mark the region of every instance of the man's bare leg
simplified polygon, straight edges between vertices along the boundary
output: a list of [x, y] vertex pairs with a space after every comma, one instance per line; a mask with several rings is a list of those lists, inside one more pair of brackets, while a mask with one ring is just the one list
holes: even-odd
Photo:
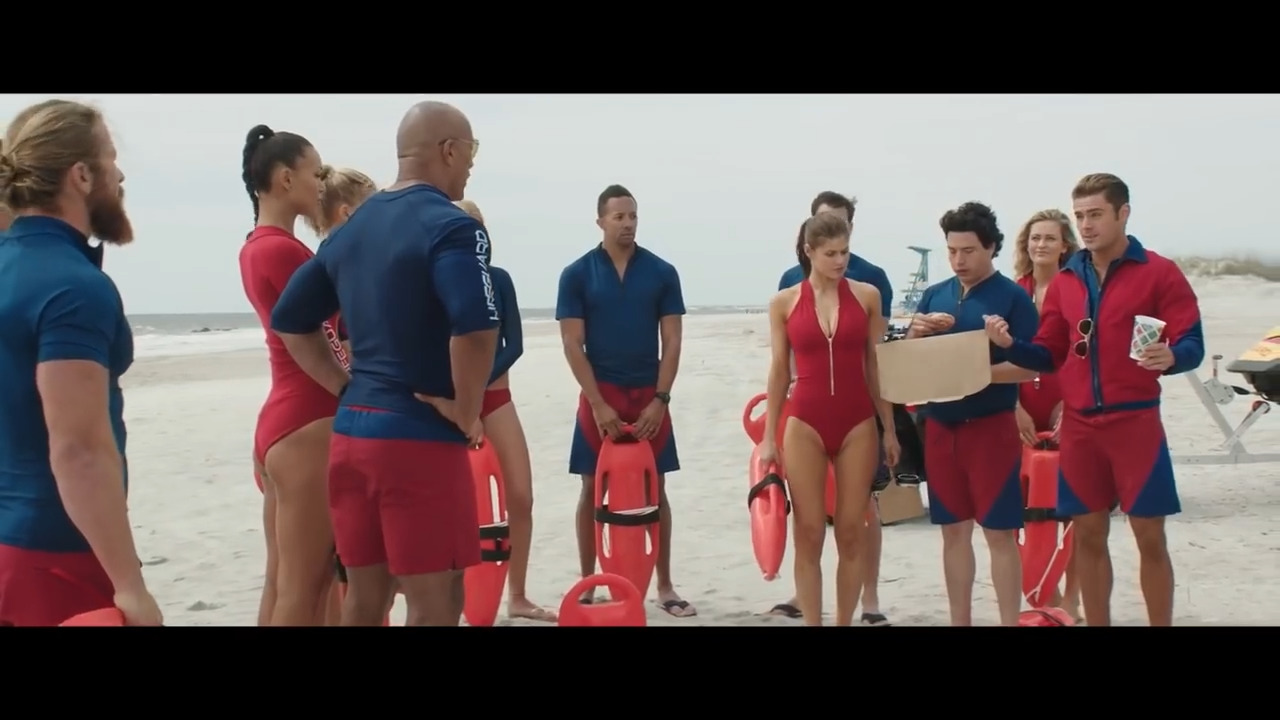
[[984, 528], [983, 532], [989, 549], [992, 579], [1002, 626], [1017, 627], [1021, 608], [1021, 557], [1018, 549], [1016, 532], [1007, 530], [992, 530]]
[[675, 591], [671, 575], [672, 537], [672, 513], [665, 486], [665, 475], [658, 475], [660, 496], [659, 525], [659, 543], [656, 567], [658, 604], [666, 612], [676, 617], [690, 617], [697, 614], [696, 608], [681, 598]]
[[[463, 571], [450, 570], [442, 572], [396, 577], [397, 581], [406, 599], [406, 626], [459, 626], [463, 609], [464, 599]], [[380, 612], [385, 609], [386, 594], [377, 599]]]
[[1109, 626], [1111, 622], [1109, 605], [1113, 584], [1113, 574], [1108, 542], [1110, 526], [1110, 511], [1103, 511], [1074, 517], [1074, 553], [1076, 557], [1075, 569], [1079, 580], [1081, 597], [1085, 619], [1089, 626]]
[[972, 519], [942, 526], [944, 574], [950, 609], [951, 626], [972, 626], [972, 593], [976, 572], [976, 564], [972, 542], [972, 537], [975, 524]]
[[[576, 514], [576, 528], [581, 574], [584, 578], [594, 574], [596, 570], [595, 505], [594, 493], [595, 480], [593, 475], [582, 475], [582, 487]], [[583, 594], [579, 601], [589, 603], [595, 598], [593, 593]]]
[[376, 627], [382, 626], [386, 611], [388, 595], [392, 592], [393, 580], [387, 569], [386, 563], [358, 568], [346, 567], [346, 573], [348, 581], [341, 611], [341, 626]]
[[1129, 520], [1138, 548], [1140, 559], [1140, 582], [1146, 605], [1150, 626], [1171, 626], [1173, 622], [1174, 590], [1174, 572], [1168, 551], [1164, 517], [1141, 518], [1130, 515]]
[[878, 595], [878, 584], [882, 553], [883, 533], [876, 505], [873, 501], [869, 507], [867, 518], [867, 529], [861, 549], [863, 553], [862, 565], [865, 570], [865, 575], [861, 598], [862, 610], [862, 622], [873, 625], [888, 625], [887, 618], [880, 612], [880, 601]]

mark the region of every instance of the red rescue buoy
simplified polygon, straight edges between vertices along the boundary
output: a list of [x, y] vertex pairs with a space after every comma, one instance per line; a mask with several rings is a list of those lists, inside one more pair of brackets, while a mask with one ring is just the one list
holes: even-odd
[[598, 457], [595, 481], [596, 552], [603, 573], [620, 575], [632, 583], [643, 598], [647, 593], [656, 563], [659, 541], [659, 508], [660, 496], [655, 458], [649, 441], [634, 438], [634, 425], [623, 425], [621, 436], [616, 440], [605, 437]]
[[747, 435], [755, 445], [759, 445], [763, 441], [766, 413], [762, 411], [758, 416], [752, 417], [756, 408], [767, 401], [767, 393], [761, 393], [750, 399], [744, 409], [742, 420], [743, 426]]
[[759, 460], [759, 445], [753, 449], [750, 461], [749, 474], [750, 486], [747, 499], [751, 526], [751, 538], [755, 557], [766, 581], [777, 579], [785, 554], [787, 541], [787, 517], [790, 512], [790, 504], [787, 498], [786, 487], [776, 463], [762, 473]]
[[59, 624], [63, 627], [118, 627], [125, 626], [125, 619], [122, 612], [114, 606], [91, 611], [74, 616]]
[[465, 569], [464, 578], [464, 616], [471, 627], [492, 626], [498, 615], [507, 579], [511, 551], [509, 539], [504, 481], [501, 467], [491, 443], [485, 438], [480, 445], [468, 451], [475, 488], [482, 563]]
[[[647, 623], [641, 592], [626, 578], [616, 574], [604, 573], [580, 579], [565, 595], [558, 612], [558, 625], [564, 627], [644, 627]], [[579, 598], [599, 587], [606, 587], [611, 598], [605, 602], [596, 597], [591, 604], [580, 603]]]
[[1072, 550], [1073, 528], [1071, 523], [1066, 523], [1065, 530], [1054, 513], [1057, 503], [1059, 464], [1058, 450], [1052, 439], [1053, 433], [1039, 433], [1036, 447], [1024, 448], [1021, 471], [1022, 482], [1025, 489], [1024, 525], [1019, 546], [1022, 564], [1023, 592], [1029, 605], [1037, 610], [1045, 608], [1064, 575]]

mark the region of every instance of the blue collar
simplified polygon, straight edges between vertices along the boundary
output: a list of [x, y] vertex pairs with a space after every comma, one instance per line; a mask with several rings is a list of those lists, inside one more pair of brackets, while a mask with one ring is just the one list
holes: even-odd
[[[1085, 248], [1073, 253], [1064, 266], [1062, 270], [1072, 272], [1080, 277], [1085, 277], [1086, 269], [1092, 266], [1091, 252]], [[1140, 263], [1148, 263], [1148, 255], [1144, 247], [1135, 236], [1129, 235], [1127, 237], [1129, 243], [1124, 253], [1113, 265], [1130, 261]]]
[[21, 216], [15, 218], [8, 231], [8, 236], [14, 239], [37, 236], [51, 236], [77, 248], [100, 270], [103, 263], [104, 245], [92, 246], [89, 242], [89, 238], [71, 225], [60, 219], [47, 216]]

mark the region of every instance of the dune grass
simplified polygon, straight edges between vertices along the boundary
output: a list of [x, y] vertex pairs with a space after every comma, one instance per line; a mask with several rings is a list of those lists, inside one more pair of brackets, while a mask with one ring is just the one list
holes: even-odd
[[1274, 282], [1280, 282], [1280, 261], [1270, 261], [1247, 255], [1235, 255], [1231, 256], [1212, 257], [1194, 256], [1172, 258], [1189, 276], [1209, 277], [1232, 276], [1252, 276]]

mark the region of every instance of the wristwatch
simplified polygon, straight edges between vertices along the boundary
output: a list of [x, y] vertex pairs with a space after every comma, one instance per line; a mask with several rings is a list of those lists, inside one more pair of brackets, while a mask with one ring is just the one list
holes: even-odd
[[655, 393], [655, 398], [661, 402], [665, 405], [669, 405], [671, 398], [669, 393], [660, 391]]

